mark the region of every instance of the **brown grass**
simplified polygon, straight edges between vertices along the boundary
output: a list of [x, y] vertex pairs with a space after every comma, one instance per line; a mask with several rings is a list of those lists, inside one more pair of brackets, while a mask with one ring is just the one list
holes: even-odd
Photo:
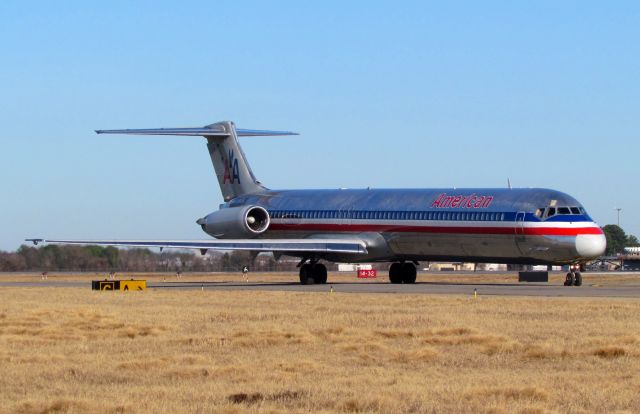
[[141, 293], [97, 292], [79, 288], [0, 288], [0, 412], [32, 413], [91, 412], [113, 413], [156, 412], [223, 412], [230, 413], [313, 412], [463, 412], [467, 413], [640, 412], [640, 318], [640, 302], [633, 299], [530, 298], [445, 296], [439, 295], [364, 294], [191, 290], [152, 290]]
[[624, 348], [615, 346], [605, 346], [607, 347], [602, 347], [595, 350], [593, 354], [599, 357], [606, 358], [617, 358], [623, 356], [627, 354], [627, 352]]

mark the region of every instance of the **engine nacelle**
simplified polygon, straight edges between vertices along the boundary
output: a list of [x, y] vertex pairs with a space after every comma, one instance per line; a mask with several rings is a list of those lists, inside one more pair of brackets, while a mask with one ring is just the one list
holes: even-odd
[[265, 232], [269, 226], [270, 222], [270, 218], [268, 212], [264, 208], [257, 206], [241, 206], [239, 207], [224, 208], [212, 213], [197, 221], [205, 232], [213, 237], [230, 239], [255, 237]]

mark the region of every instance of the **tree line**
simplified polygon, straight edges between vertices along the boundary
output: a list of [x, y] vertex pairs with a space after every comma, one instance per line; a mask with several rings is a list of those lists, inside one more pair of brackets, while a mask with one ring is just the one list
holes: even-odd
[[606, 255], [610, 256], [623, 253], [625, 247], [640, 247], [640, 242], [636, 236], [626, 234], [622, 228], [616, 225], [605, 225], [603, 228], [607, 243]]
[[90, 246], [67, 246], [49, 245], [37, 247], [23, 245], [14, 252], [0, 251], [0, 271], [5, 272], [36, 271], [117, 271], [158, 272], [163, 271], [200, 272], [241, 271], [244, 266], [248, 266], [251, 270], [264, 271], [282, 271], [295, 270], [296, 260], [283, 260], [276, 262], [272, 255], [259, 255], [256, 260], [249, 252], [237, 251], [226, 253], [211, 251], [203, 257], [189, 252], [170, 251], [156, 252], [145, 248], [121, 249], [114, 247]]

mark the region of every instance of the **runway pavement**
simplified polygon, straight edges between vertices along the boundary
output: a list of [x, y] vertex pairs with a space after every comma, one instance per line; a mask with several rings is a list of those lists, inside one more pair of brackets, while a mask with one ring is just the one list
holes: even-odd
[[[152, 289], [173, 289], [177, 290], [192, 289], [223, 290], [274, 291], [309, 292], [328, 292], [332, 287], [334, 292], [355, 293], [432, 294], [472, 295], [475, 288], [478, 295], [509, 296], [571, 297], [640, 297], [640, 284], [636, 285], [584, 285], [580, 287], [566, 287], [560, 284], [534, 283], [492, 284], [441, 282], [423, 282], [410, 285], [398, 285], [387, 283], [352, 283], [348, 282], [330, 283], [323, 285], [302, 285], [292, 282], [265, 282], [255, 283], [233, 282], [149, 282], [148, 287]], [[19, 282], [0, 282], [0, 287], [80, 287], [91, 289], [91, 281], [31, 281]]]

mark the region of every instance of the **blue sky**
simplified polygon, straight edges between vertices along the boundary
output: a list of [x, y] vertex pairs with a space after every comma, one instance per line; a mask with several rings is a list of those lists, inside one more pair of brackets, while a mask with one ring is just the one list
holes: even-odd
[[0, 3], [0, 195], [0, 249], [14, 250], [25, 237], [124, 238], [204, 238], [194, 220], [217, 208], [221, 198], [203, 139], [182, 137], [96, 136], [93, 129], [151, 127], [197, 126], [228, 119], [245, 128], [286, 129], [302, 132], [298, 137], [244, 138], [242, 144], [258, 178], [270, 188], [404, 187], [504, 187], [509, 177], [515, 187], [552, 187], [577, 197], [601, 226], [616, 221], [615, 207], [622, 207], [621, 224], [626, 231], [640, 236], [639, 193], [637, 189], [640, 119], [640, 2], [561, 2], [233, 2], [46, 2], [4, 1]]

